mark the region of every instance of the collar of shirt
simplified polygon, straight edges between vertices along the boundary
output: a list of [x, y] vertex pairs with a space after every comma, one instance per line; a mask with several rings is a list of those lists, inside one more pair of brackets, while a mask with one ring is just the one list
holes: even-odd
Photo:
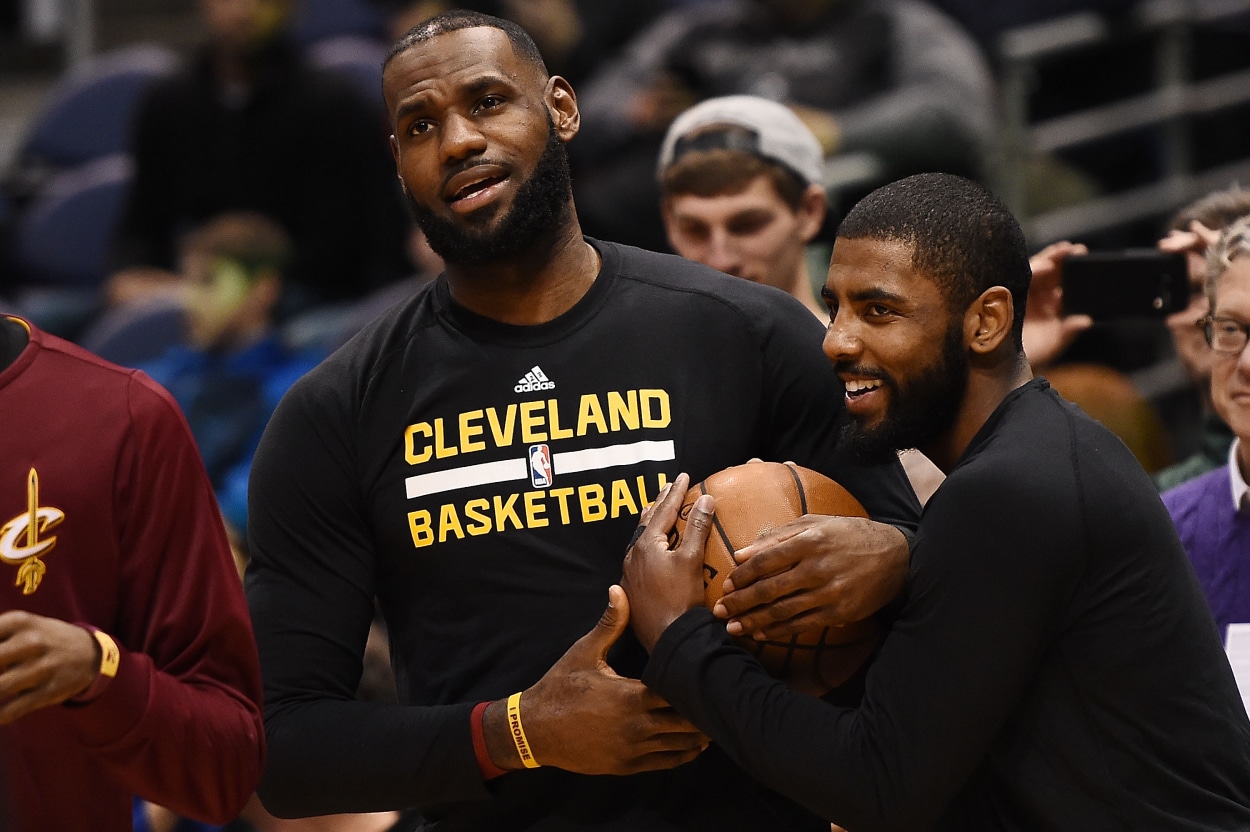
[[1247, 493], [1250, 492], [1250, 487], [1242, 475], [1238, 461], [1238, 451], [1241, 439], [1234, 439], [1229, 450], [1228, 468], [1230, 473], [1231, 492], [1235, 511], [1250, 512], [1250, 503], [1247, 499]]

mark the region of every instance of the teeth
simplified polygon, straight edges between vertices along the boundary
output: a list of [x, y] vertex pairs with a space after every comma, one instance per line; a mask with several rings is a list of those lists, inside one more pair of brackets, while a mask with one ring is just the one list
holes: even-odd
[[844, 382], [847, 393], [856, 393], [880, 387], [883, 382], [879, 379], [873, 379], [871, 380], [853, 380]]

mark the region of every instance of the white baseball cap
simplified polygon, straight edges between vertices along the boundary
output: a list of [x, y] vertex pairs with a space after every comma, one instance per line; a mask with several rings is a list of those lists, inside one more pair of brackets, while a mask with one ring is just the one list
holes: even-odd
[[[658, 177], [677, 159], [692, 150], [729, 149], [740, 150], [780, 164], [790, 169], [809, 185], [822, 183], [823, 154], [819, 142], [802, 121], [787, 106], [772, 100], [746, 94], [708, 99], [684, 111], [671, 123], [661, 146], [657, 170]], [[713, 126], [736, 127], [740, 130], [713, 130]]]

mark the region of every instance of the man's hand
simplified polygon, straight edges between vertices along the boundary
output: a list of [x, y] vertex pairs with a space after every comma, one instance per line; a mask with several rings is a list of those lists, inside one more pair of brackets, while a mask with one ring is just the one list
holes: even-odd
[[897, 528], [863, 518], [807, 515], [777, 528], [735, 554], [740, 563], [725, 580], [725, 594], [712, 612], [727, 621], [728, 634], [774, 639], [825, 626], [840, 626], [865, 619], [899, 595], [907, 582], [910, 552], [906, 538]]
[[[621, 677], [606, 663], [607, 652], [628, 626], [630, 609], [625, 592], [618, 585], [609, 589], [609, 605], [594, 628], [574, 644], [536, 684], [522, 693], [520, 705], [522, 724], [536, 762], [578, 773], [622, 775], [672, 768], [694, 759], [708, 745], [708, 739], [640, 681]], [[496, 765], [507, 770], [523, 767], [508, 730], [505, 701], [493, 701], [484, 714], [483, 723], [489, 754]]]
[[1049, 245], [1030, 258], [1032, 274], [1023, 327], [1024, 350], [1032, 368], [1039, 371], [1053, 363], [1081, 332], [1093, 325], [1092, 319], [1086, 315], [1063, 315], [1062, 261], [1069, 256], [1089, 253], [1086, 246], [1064, 241]]
[[9, 724], [31, 712], [61, 703], [82, 693], [93, 683], [99, 667], [99, 646], [94, 637], [84, 628], [67, 622], [22, 611], [10, 611], [0, 614], [0, 724]]
[[684, 535], [676, 549], [670, 549], [667, 537], [674, 526], [689, 483], [689, 477], [682, 473], [640, 518], [642, 531], [628, 551], [625, 559], [622, 585], [631, 605], [633, 629], [644, 647], [650, 652], [666, 628], [684, 612], [704, 603], [703, 570], [703, 551], [710, 531], [714, 501], [710, 495], [702, 495], [696, 500], [687, 518]]

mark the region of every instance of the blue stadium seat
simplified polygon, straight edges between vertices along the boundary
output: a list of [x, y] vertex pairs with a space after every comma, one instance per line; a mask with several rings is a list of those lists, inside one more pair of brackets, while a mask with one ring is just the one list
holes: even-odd
[[44, 105], [34, 118], [27, 133], [17, 149], [16, 159], [19, 165], [40, 165], [55, 168], [68, 168], [97, 158], [129, 151], [131, 123], [139, 99], [152, 82], [172, 72], [178, 65], [177, 54], [164, 46], [145, 44], [104, 53], [68, 76], [53, 89]]
[[345, 35], [317, 42], [308, 47], [307, 52], [310, 62], [314, 65], [339, 74], [355, 86], [370, 103], [376, 105], [384, 113], [384, 102], [382, 94], [382, 64], [388, 48], [376, 39], [354, 35]]
[[308, 44], [341, 36], [350, 35], [385, 39], [387, 35], [387, 16], [381, 8], [363, 0], [303, 0], [293, 22], [292, 33], [297, 42]]
[[16, 284], [96, 289], [110, 272], [110, 251], [115, 228], [120, 216], [133, 171], [131, 158], [120, 154], [102, 158], [54, 175], [18, 217], [14, 232], [14, 257], [17, 267]]
[[186, 320], [183, 305], [175, 296], [161, 296], [108, 309], [83, 330], [76, 341], [84, 348], [109, 361], [124, 366], [137, 366], [158, 358], [174, 345], [186, 343]]

